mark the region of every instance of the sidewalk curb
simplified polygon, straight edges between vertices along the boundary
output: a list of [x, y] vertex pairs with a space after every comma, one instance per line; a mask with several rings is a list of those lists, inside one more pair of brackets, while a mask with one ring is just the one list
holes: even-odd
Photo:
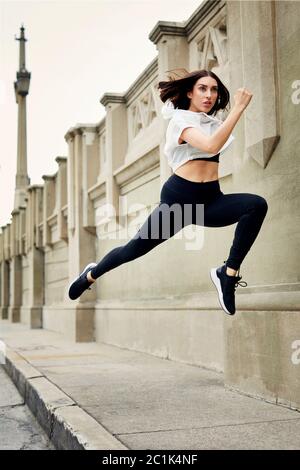
[[7, 345], [6, 350], [4, 368], [18, 389], [24, 400], [38, 421], [45, 431], [57, 450], [128, 450], [128, 448], [112, 435], [91, 416], [81, 408], [67, 395], [60, 389], [50, 381], [38, 370], [29, 363], [24, 357]]

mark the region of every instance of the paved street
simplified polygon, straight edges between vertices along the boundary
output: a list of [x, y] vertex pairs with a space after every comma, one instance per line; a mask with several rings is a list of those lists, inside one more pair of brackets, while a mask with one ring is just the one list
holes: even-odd
[[1, 365], [0, 368], [0, 450], [46, 450], [50, 449], [55, 450], [53, 446], [29, 409], [24, 403], [23, 399]]

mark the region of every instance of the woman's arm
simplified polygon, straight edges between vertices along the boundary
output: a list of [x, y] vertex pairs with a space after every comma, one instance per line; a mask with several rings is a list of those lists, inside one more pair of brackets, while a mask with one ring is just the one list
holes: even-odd
[[224, 122], [220, 126], [210, 137], [211, 151], [216, 154], [218, 153], [228, 139], [232, 131], [239, 120], [245, 108], [243, 108], [239, 105], [234, 105]]
[[183, 130], [180, 137], [186, 142], [195, 147], [205, 152], [213, 154], [217, 154], [228, 139], [233, 129], [248, 105], [253, 95], [245, 88], [239, 88], [234, 96], [235, 103], [224, 122], [220, 126], [211, 136], [205, 135], [199, 130], [191, 127]]
[[206, 135], [198, 129], [192, 127], [184, 129], [181, 134], [181, 138], [192, 146], [201, 150], [205, 152], [213, 154], [217, 154], [222, 147], [228, 139], [233, 129], [240, 118], [244, 110], [240, 105], [234, 105], [224, 122], [220, 126], [211, 136]]

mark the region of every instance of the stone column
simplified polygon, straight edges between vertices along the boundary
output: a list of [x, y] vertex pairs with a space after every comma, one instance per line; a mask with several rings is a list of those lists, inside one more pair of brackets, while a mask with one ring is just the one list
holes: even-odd
[[9, 290], [9, 267], [7, 262], [4, 256], [4, 236], [5, 226], [2, 226], [2, 232], [0, 235], [0, 263], [1, 261], [0, 270], [0, 278], [1, 282], [0, 289], [1, 287], [0, 298], [1, 301], [0, 306], [0, 319], [8, 319]]
[[[85, 195], [86, 189], [83, 184], [83, 126], [78, 126], [69, 130], [65, 137], [69, 147], [68, 166], [68, 216], [69, 280], [70, 284], [78, 275], [88, 263], [95, 261], [95, 236], [89, 226], [89, 231], [84, 226], [84, 214], [87, 210], [85, 206]], [[70, 325], [70, 331], [75, 331], [73, 341], [83, 342], [94, 341], [94, 305], [96, 298], [96, 290], [95, 286], [92, 290], [82, 294], [76, 301], [72, 301], [72, 306], [74, 306], [74, 316], [72, 317], [73, 325]]]
[[31, 183], [27, 173], [27, 146], [26, 113], [26, 101], [29, 90], [30, 80], [31, 74], [26, 70], [25, 51], [25, 43], [27, 40], [25, 37], [25, 29], [22, 25], [20, 29], [20, 37], [14, 39], [20, 41], [19, 60], [19, 69], [17, 73], [17, 79], [14, 84], [16, 102], [18, 105], [18, 128], [17, 151], [17, 167], [14, 205], [14, 209], [17, 209], [24, 204], [26, 197], [27, 186]]
[[44, 295], [44, 255], [43, 251], [33, 246], [30, 250], [27, 255], [29, 264], [29, 289], [30, 293], [29, 298], [29, 304], [27, 309], [26, 322], [33, 329], [38, 328], [42, 328], [42, 315]]
[[[183, 68], [189, 71], [189, 47], [184, 26], [183, 23], [171, 22], [158, 22], [149, 34], [149, 38], [156, 46], [158, 53], [158, 81], [167, 81], [169, 75], [174, 75], [168, 70]], [[165, 145], [165, 134], [169, 121], [164, 119], [160, 116], [162, 122], [161, 127], [163, 132], [160, 147], [160, 185], [162, 186], [168, 177], [172, 174], [172, 170], [168, 165], [166, 157], [163, 152], [163, 149]]]
[[51, 246], [51, 231], [48, 219], [53, 213], [55, 206], [56, 201], [55, 194], [55, 189], [56, 173], [53, 175], [43, 175], [42, 177], [44, 181], [43, 202], [43, 246]]
[[55, 159], [59, 167], [57, 175], [57, 198], [56, 202], [57, 206], [57, 220], [59, 239], [67, 241], [68, 237], [67, 223], [66, 219], [64, 215], [64, 210], [67, 205], [67, 158], [59, 156]]
[[38, 225], [40, 218], [41, 207], [40, 209], [42, 185], [33, 185], [28, 188], [28, 202], [27, 209], [29, 212], [28, 217], [29, 225], [27, 228], [27, 257], [29, 266], [28, 270], [29, 284], [29, 304], [25, 307], [24, 305], [24, 313], [22, 316], [23, 322], [28, 324], [32, 328], [42, 328], [42, 314], [44, 299], [44, 252], [42, 247], [37, 247], [37, 243], [36, 234], [38, 230]]
[[25, 245], [26, 239], [25, 241], [26, 231], [26, 208], [24, 207], [20, 207], [19, 210], [19, 222], [17, 243], [18, 245], [18, 253], [22, 255], [26, 255], [25, 249]]
[[94, 235], [96, 234], [95, 218], [95, 214], [93, 202], [90, 197], [89, 190], [91, 187], [97, 183], [97, 178], [99, 174], [100, 163], [100, 159], [98, 141], [98, 125], [90, 126], [81, 129], [83, 130], [82, 139], [82, 147], [83, 151], [82, 158], [82, 177], [83, 199], [83, 227]]
[[[233, 66], [230, 70], [232, 83], [239, 86], [245, 86], [253, 92], [253, 97], [244, 117], [244, 131], [247, 154], [262, 168], [266, 167], [280, 139], [279, 130], [279, 97], [276, 59], [276, 31], [275, 26], [276, 2], [270, 1], [253, 2], [247, 1], [237, 1], [235, 2], [227, 2], [228, 18], [228, 28], [231, 33], [229, 39], [230, 60]], [[236, 68], [234, 64], [242, 64]]]
[[17, 218], [19, 214], [19, 210], [13, 210], [12, 213], [11, 234], [10, 241], [10, 250], [11, 254], [10, 271], [10, 305], [8, 311], [8, 316], [9, 320], [13, 323], [20, 322], [20, 310], [22, 302], [22, 259], [19, 255], [17, 249], [17, 234], [18, 222]]
[[10, 224], [5, 224], [7, 225], [1, 227], [2, 229], [2, 252], [1, 275], [1, 294], [2, 314], [2, 318], [8, 318], [8, 313], [10, 301], [10, 244], [9, 246], [10, 240]]
[[[105, 136], [106, 146], [105, 152], [106, 156], [106, 202], [108, 206], [113, 208], [111, 216], [116, 215], [115, 220], [112, 216], [111, 220], [116, 222], [116, 227], [120, 223], [119, 210], [119, 188], [114, 175], [115, 170], [123, 165], [128, 145], [128, 132], [127, 115], [124, 96], [110, 93], [104, 93], [99, 102], [105, 106], [106, 114]], [[106, 216], [110, 217], [109, 212]]]

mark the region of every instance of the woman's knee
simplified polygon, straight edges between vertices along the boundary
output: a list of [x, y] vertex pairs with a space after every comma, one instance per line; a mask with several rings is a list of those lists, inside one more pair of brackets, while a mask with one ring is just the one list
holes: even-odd
[[268, 210], [268, 204], [265, 198], [261, 196], [257, 195], [256, 194], [255, 203], [255, 209], [261, 213], [262, 213], [266, 214]]

